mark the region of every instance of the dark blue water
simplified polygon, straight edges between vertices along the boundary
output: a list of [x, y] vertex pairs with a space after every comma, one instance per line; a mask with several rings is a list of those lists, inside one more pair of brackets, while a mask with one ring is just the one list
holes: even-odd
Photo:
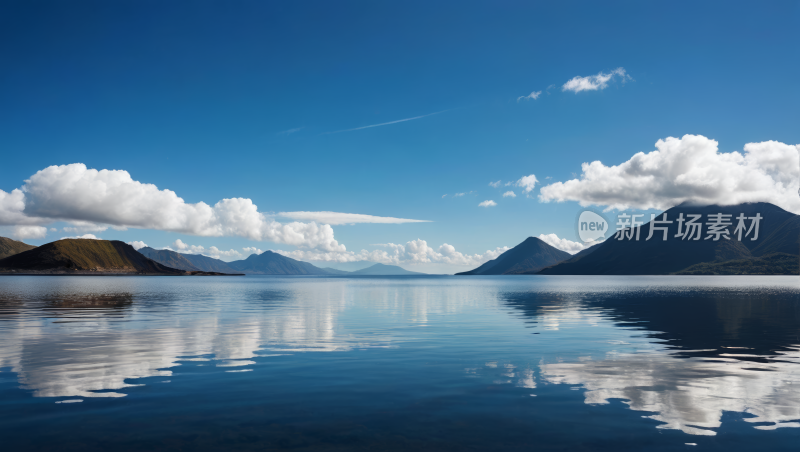
[[367, 277], [363, 278], [275, 277], [16, 277], [0, 276], [0, 445], [7, 451], [47, 450], [116, 451], [139, 450], [456, 450], [797, 450], [800, 443], [800, 280], [796, 277]]

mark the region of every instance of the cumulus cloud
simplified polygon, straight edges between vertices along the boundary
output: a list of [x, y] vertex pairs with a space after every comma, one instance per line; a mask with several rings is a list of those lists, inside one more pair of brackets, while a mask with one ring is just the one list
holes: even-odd
[[719, 151], [717, 142], [700, 135], [686, 135], [681, 138], [670, 137], [655, 143], [656, 150], [648, 153], [641, 152], [619, 165], [607, 166], [599, 161], [583, 164], [580, 178], [541, 187], [539, 197], [541, 201], [577, 201], [583, 206], [595, 205], [606, 206], [606, 210], [635, 208], [664, 210], [682, 203], [732, 205], [748, 202], [770, 202], [794, 213], [800, 213], [800, 198], [797, 194], [800, 187], [800, 145], [789, 145], [775, 141], [745, 144], [744, 153], [736, 152], [724, 153]]
[[608, 73], [601, 72], [595, 75], [582, 77], [581, 76], [577, 76], [571, 79], [562, 86], [562, 91], [571, 91], [575, 93], [583, 91], [591, 91], [604, 89], [608, 86], [608, 82], [617, 76], [620, 78], [623, 83], [632, 79], [626, 72], [624, 68], [620, 67]]
[[47, 227], [35, 226], [31, 226], [23, 225], [14, 227], [12, 235], [16, 238], [21, 240], [28, 239], [38, 239], [45, 238], [47, 231]]
[[418, 239], [407, 242], [405, 245], [392, 243], [380, 244], [385, 250], [362, 250], [358, 253], [352, 252], [323, 252], [315, 250], [275, 251], [285, 256], [304, 261], [345, 262], [368, 261], [392, 265], [433, 263], [440, 263], [463, 266], [476, 266], [495, 258], [510, 248], [506, 247], [499, 247], [493, 250], [488, 250], [484, 253], [470, 255], [459, 252], [451, 245], [445, 243], [437, 248], [430, 247], [425, 240]]
[[521, 96], [517, 98], [517, 102], [524, 99], [527, 100], [535, 100], [539, 98], [539, 97], [542, 93], [542, 91], [534, 91], [529, 94], [529, 95], [525, 96]]
[[148, 247], [148, 245], [142, 241], [134, 241], [130, 242], [127, 242], [127, 244], [132, 246], [134, 249], [138, 250], [145, 247]]
[[523, 192], [528, 196], [535, 186], [538, 181], [535, 175], [531, 174], [532, 175], [525, 176], [519, 179], [514, 185], [518, 186], [523, 188]]
[[24, 212], [25, 208], [25, 193], [20, 189], [13, 189], [10, 193], [0, 190], [0, 225], [12, 225], [16, 226], [33, 225], [40, 225], [50, 221], [46, 219], [33, 217], [28, 215]]
[[514, 193], [515, 192], [510, 190], [503, 193], [503, 195], [501, 196], [506, 197], [512, 197], [512, 198], [516, 197], [516, 194]]
[[226, 259], [231, 260], [244, 258], [252, 254], [260, 254], [264, 251], [254, 247], [245, 247], [242, 252], [232, 249], [226, 251], [222, 250], [215, 246], [206, 247], [199, 245], [191, 245], [184, 243], [182, 240], [178, 239], [170, 245], [172, 246], [165, 248], [184, 254], [196, 254], [214, 258], [217, 259]]
[[295, 212], [279, 212], [279, 216], [296, 220], [314, 221], [331, 225], [337, 225], [363, 223], [397, 224], [410, 223], [429, 222], [429, 220], [422, 220], [387, 217], [360, 214], [344, 213], [324, 211], [315, 212], [303, 211]]
[[595, 244], [593, 241], [585, 243], [571, 241], [567, 239], [559, 238], [556, 234], [553, 233], [549, 234], [541, 234], [537, 237], [549, 245], [571, 254], [574, 254]]
[[492, 200], [486, 200], [478, 204], [481, 207], [492, 207], [497, 205], [497, 203]]
[[491, 182], [490, 181], [489, 186], [496, 188], [500, 186], [502, 182], [503, 181], [499, 180], [495, 182]]
[[119, 229], [130, 227], [176, 232], [200, 236], [236, 236], [259, 241], [267, 241], [330, 251], [343, 251], [347, 249], [334, 239], [333, 229], [326, 224], [294, 222], [281, 224], [261, 213], [250, 199], [242, 198], [223, 199], [212, 206], [203, 202], [187, 203], [173, 191], [159, 189], [154, 185], [133, 180], [128, 171], [87, 169], [83, 163], [49, 167], [38, 172], [25, 182], [24, 186], [9, 193], [0, 191], [0, 225], [40, 225], [59, 220], [80, 224], [110, 225]]

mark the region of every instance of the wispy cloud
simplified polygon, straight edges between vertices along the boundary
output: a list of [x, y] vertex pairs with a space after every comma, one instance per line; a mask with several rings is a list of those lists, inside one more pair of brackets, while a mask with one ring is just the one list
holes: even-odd
[[382, 123], [359, 127], [355, 128], [336, 131], [331, 132], [327, 132], [323, 134], [333, 134], [354, 131], [394, 124], [410, 121], [427, 117], [435, 115], [449, 111], [450, 110], [444, 110], [442, 111], [436, 112], [424, 115], [403, 119]]
[[509, 191], [506, 192], [501, 196], [506, 197], [516, 197], [516, 195], [514, 191], [509, 190]]
[[490, 181], [489, 186], [496, 188], [500, 186], [502, 182], [503, 181], [499, 180], [495, 182], [491, 182]]
[[517, 98], [517, 102], [524, 99], [529, 100], [535, 100], [539, 98], [542, 93], [542, 91], [534, 91], [529, 94], [529, 95], [525, 96], [521, 96]]
[[279, 216], [295, 220], [310, 221], [332, 225], [338, 225], [362, 223], [385, 224], [397, 224], [410, 223], [429, 222], [429, 220], [422, 220], [387, 217], [375, 216], [371, 215], [321, 211], [312, 212], [308, 211], [299, 211], [295, 212], [280, 212]]
[[290, 135], [304, 129], [304, 127], [297, 127], [299, 128], [294, 128], [283, 131], [277, 133], [277, 135]]
[[624, 68], [620, 67], [608, 73], [601, 72], [595, 75], [582, 77], [581, 76], [577, 76], [571, 79], [562, 86], [562, 91], [571, 91], [575, 93], [586, 91], [600, 90], [604, 89], [608, 86], [608, 82], [618, 75], [624, 84], [627, 80], [634, 80], [626, 72]]
[[492, 200], [486, 200], [478, 204], [481, 207], [492, 207], [497, 205], [497, 203]]

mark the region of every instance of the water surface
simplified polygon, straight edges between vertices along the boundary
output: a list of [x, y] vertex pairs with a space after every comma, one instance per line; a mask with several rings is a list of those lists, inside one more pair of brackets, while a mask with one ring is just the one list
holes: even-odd
[[351, 277], [48, 277], [0, 276], [0, 434], [5, 450], [681, 450], [796, 450], [800, 435], [800, 282], [797, 277]]

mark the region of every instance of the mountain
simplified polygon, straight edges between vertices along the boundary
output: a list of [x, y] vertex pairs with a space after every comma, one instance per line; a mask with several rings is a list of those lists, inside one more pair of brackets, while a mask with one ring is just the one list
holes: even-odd
[[169, 250], [156, 250], [149, 247], [145, 247], [138, 250], [140, 253], [153, 260], [167, 266], [188, 271], [197, 271], [217, 273], [226, 273], [228, 274], [237, 273], [240, 271], [233, 268], [227, 263], [221, 260], [201, 255], [189, 254], [184, 254]]
[[266, 251], [259, 255], [254, 254], [243, 260], [235, 261], [228, 263], [230, 267], [237, 271], [249, 274], [280, 275], [330, 275], [330, 273], [311, 264], [295, 260], [270, 251]]
[[[667, 224], [667, 241], [662, 240], [662, 231], [656, 231], [652, 240], [645, 240], [649, 232], [649, 222], [640, 228], [640, 240], [618, 240], [612, 237], [595, 246], [596, 250], [577, 260], [564, 262], [542, 270], [540, 274], [561, 275], [584, 275], [597, 274], [620, 275], [648, 275], [677, 273], [697, 264], [749, 259], [763, 246], [762, 250], [773, 252], [778, 251], [794, 254], [800, 252], [796, 244], [792, 249], [787, 249], [794, 223], [789, 222], [795, 215], [769, 203], [749, 203], [733, 206], [698, 206], [680, 205], [666, 211], [667, 219], [672, 224]], [[676, 220], [681, 213], [687, 218], [689, 214], [700, 214], [703, 226], [701, 240], [682, 240], [676, 237], [678, 225]], [[708, 215], [717, 213], [730, 214], [733, 225], [729, 227], [731, 240], [721, 239], [717, 241], [704, 239], [708, 234]], [[748, 217], [761, 216], [758, 240], [751, 240], [753, 233], [739, 242], [733, 232], [738, 222], [734, 219], [741, 213]]]
[[196, 267], [203, 271], [209, 272], [230, 273], [237, 273], [238, 271], [222, 260], [209, 257], [202, 255], [186, 254], [182, 254], [183, 257]]
[[35, 248], [35, 246], [29, 245], [22, 242], [3, 237], [0, 237], [0, 260], [10, 256]]
[[796, 275], [800, 274], [800, 258], [796, 255], [778, 252], [758, 257], [754, 257], [743, 259], [730, 260], [719, 262], [707, 262], [696, 264], [676, 273], [679, 275]]
[[778, 252], [793, 254], [800, 254], [800, 216], [793, 216], [783, 223], [759, 245], [752, 249], [753, 256], [761, 256]]
[[349, 275], [359, 276], [364, 275], [384, 276], [405, 275], [425, 275], [425, 273], [414, 272], [406, 270], [398, 266], [376, 263], [370, 267], [347, 273]]
[[340, 276], [349, 275], [352, 273], [349, 271], [341, 270], [328, 267], [324, 267], [320, 269], [332, 275], [342, 275]]
[[184, 255], [170, 250], [156, 250], [150, 247], [143, 247], [138, 250], [139, 253], [150, 259], [168, 267], [189, 271], [201, 271], [201, 269], [192, 264]]
[[457, 273], [457, 275], [490, 275], [513, 274], [526, 274], [535, 273], [544, 268], [572, 258], [570, 254], [552, 247], [537, 237], [529, 237], [524, 242], [505, 252], [493, 260], [487, 262], [472, 271]]
[[181, 270], [168, 267], [149, 259], [138, 252], [132, 246], [120, 241], [113, 241], [86, 239], [62, 239], [0, 260], [0, 269], [18, 271], [80, 273], [100, 272], [104, 273], [151, 274], [169, 274], [176, 275], [186, 273]]

